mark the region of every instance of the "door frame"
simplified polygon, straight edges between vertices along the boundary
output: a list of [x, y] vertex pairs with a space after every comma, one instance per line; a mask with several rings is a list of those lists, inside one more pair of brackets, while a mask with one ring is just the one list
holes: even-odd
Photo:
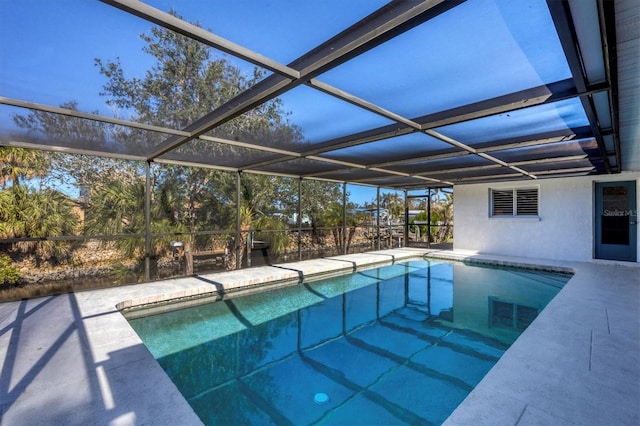
[[[615, 260], [637, 262], [638, 213], [637, 202], [637, 184], [635, 180], [594, 182], [594, 248], [594, 259]], [[601, 242], [602, 231], [603, 203], [603, 189], [609, 187], [615, 187], [617, 186], [625, 186], [629, 191], [629, 196], [626, 210], [620, 212], [616, 211], [615, 215], [625, 216], [629, 218], [629, 244], [605, 244]]]

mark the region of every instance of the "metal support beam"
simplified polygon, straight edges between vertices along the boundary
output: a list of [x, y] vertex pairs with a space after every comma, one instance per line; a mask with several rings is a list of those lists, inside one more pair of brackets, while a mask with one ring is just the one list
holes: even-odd
[[[463, 2], [459, 0], [428, 0], [418, 3], [408, 0], [399, 0], [387, 4], [344, 31], [292, 62], [288, 67], [298, 72], [297, 77], [287, 74], [269, 76], [184, 129], [192, 136], [186, 137], [171, 137], [158, 148], [149, 154], [149, 159], [153, 159], [175, 149], [191, 140], [276, 97], [357, 56], [445, 12]], [[141, 12], [137, 2], [130, 0], [104, 0], [109, 3], [140, 16]], [[197, 39], [193, 32], [182, 32], [186, 36]], [[164, 24], [168, 18], [164, 16], [159, 24]], [[150, 15], [144, 18], [153, 20], [158, 18]], [[237, 55], [237, 51], [228, 50], [232, 54]]]
[[[583, 65], [581, 57], [578, 39], [573, 21], [569, 4], [567, 0], [560, 1], [556, 0], [547, 0], [547, 4], [550, 12], [571, 72], [574, 83], [579, 93], [586, 93], [589, 88], [588, 80]], [[594, 136], [597, 140], [601, 158], [608, 173], [612, 173], [612, 168], [606, 153], [606, 148], [599, 128], [597, 116], [591, 95], [581, 95], [580, 99]]]
[[151, 238], [151, 217], [150, 213], [151, 195], [151, 179], [150, 172], [151, 164], [147, 161], [145, 164], [145, 231], [145, 247], [144, 270], [144, 281], [150, 281], [150, 272]]
[[234, 247], [236, 263], [236, 270], [241, 269], [240, 255], [242, 248], [240, 244], [241, 238], [241, 205], [242, 199], [241, 190], [241, 170], [236, 173], [236, 223], [235, 238]]
[[404, 193], [404, 225], [403, 236], [404, 242], [403, 246], [407, 248], [409, 241], [409, 209], [408, 192], [405, 188]]
[[[547, 132], [533, 135], [504, 139], [476, 145], [474, 147], [478, 153], [484, 153], [529, 147], [556, 143], [587, 138], [593, 135], [588, 127], [581, 127], [574, 129], [564, 129], [559, 131]], [[417, 163], [444, 159], [470, 155], [467, 151], [447, 149], [449, 150], [442, 150], [431, 155], [420, 157], [413, 156], [371, 165], [373, 167], [386, 167], [404, 164], [408, 162]]]
[[619, 107], [618, 84], [618, 64], [617, 41], [615, 11], [615, 1], [598, 0], [598, 6], [602, 39], [602, 44], [605, 51], [604, 58], [606, 77], [612, 88], [608, 92], [611, 111], [611, 119], [617, 168], [617, 171], [621, 171], [621, 151], [619, 133]]
[[301, 261], [302, 259], [302, 178], [299, 178], [298, 183], [298, 188], [297, 211], [297, 216], [298, 240], [298, 260]]
[[380, 186], [377, 187], [376, 204], [377, 213], [376, 224], [376, 249], [379, 250], [381, 249], [380, 223]]
[[198, 26], [185, 21], [171, 14], [167, 13], [136, 0], [100, 0], [105, 3], [148, 21], [152, 22], [160, 26], [214, 48], [276, 73], [295, 78], [300, 75], [297, 71], [280, 63], [216, 35]]
[[342, 223], [343, 231], [342, 235], [343, 243], [343, 254], [347, 254], [348, 250], [347, 249], [347, 240], [348, 242], [347, 233], [347, 186], [346, 182], [343, 182], [342, 201]]
[[12, 106], [34, 110], [71, 117], [85, 119], [110, 124], [118, 125], [150, 131], [164, 133], [172, 135], [187, 136], [189, 133], [179, 130], [173, 129], [115, 118], [105, 116], [96, 114], [86, 113], [80, 111], [25, 101], [4, 97], [0, 97], [0, 104]]
[[[415, 124], [419, 124], [422, 131], [501, 113], [572, 98], [582, 95], [584, 96], [602, 91], [608, 90], [608, 85], [601, 85], [580, 93], [576, 90], [571, 78], [502, 96], [436, 113], [410, 119], [406, 118], [396, 119], [397, 123], [334, 139], [315, 145], [313, 149], [303, 153], [304, 156], [320, 154], [334, 150], [346, 148], [370, 142], [408, 134], [416, 131]], [[341, 92], [343, 97], [349, 97], [345, 93]], [[388, 118], [395, 118], [379, 113]], [[352, 104], [355, 97], [351, 96]]]
[[432, 240], [431, 239], [431, 194], [432, 188], [428, 186], [427, 201], [427, 244], [430, 249]]
[[[519, 168], [508, 164], [490, 155], [480, 152], [475, 148], [433, 130], [436, 127], [475, 119], [503, 112], [525, 108], [544, 103], [553, 102], [578, 96], [573, 81], [569, 79], [488, 100], [423, 117], [417, 120], [410, 120], [379, 107], [350, 94], [315, 80], [308, 83], [324, 92], [390, 119], [397, 121], [398, 125], [406, 128], [402, 132], [420, 131], [468, 153], [477, 155], [496, 164], [506, 167], [531, 178], [535, 180], [536, 176]], [[357, 145], [356, 141], [371, 142], [371, 136], [363, 138], [359, 136], [355, 138], [344, 142], [331, 143], [303, 154], [302, 156], [312, 155], [316, 157], [321, 153], [340, 148]], [[608, 85], [601, 85], [596, 88], [583, 88], [580, 95], [582, 99], [589, 94], [608, 89]], [[381, 128], [384, 135], [391, 131], [397, 131], [396, 127], [385, 126]], [[270, 160], [266, 164], [274, 164], [286, 159], [285, 157], [281, 159]], [[382, 172], [394, 174], [393, 171], [380, 169]], [[347, 166], [358, 166], [352, 163]], [[441, 181], [433, 179], [436, 183]], [[370, 166], [366, 168], [376, 169]]]

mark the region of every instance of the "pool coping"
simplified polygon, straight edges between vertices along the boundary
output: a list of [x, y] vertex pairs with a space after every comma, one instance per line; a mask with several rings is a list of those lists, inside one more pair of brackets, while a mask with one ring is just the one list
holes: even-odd
[[147, 309], [154, 306], [160, 306], [177, 302], [187, 302], [192, 301], [197, 304], [199, 299], [212, 300], [218, 300], [231, 296], [245, 295], [254, 291], [263, 291], [276, 288], [345, 274], [422, 256], [426, 254], [424, 250], [405, 249], [404, 250], [368, 252], [358, 254], [334, 256], [316, 259], [278, 264], [234, 271], [196, 275], [194, 277], [205, 282], [206, 286], [186, 289], [173, 292], [156, 294], [122, 301], [115, 305], [117, 309], [127, 314], [138, 309]]
[[608, 423], [631, 424], [639, 422], [640, 380], [640, 328], [639, 324], [640, 264], [584, 263], [496, 256], [469, 252], [403, 248], [284, 264], [141, 284], [19, 301], [0, 303], [0, 357], [3, 361], [0, 377], [1, 424], [202, 424], [198, 418], [115, 306], [127, 301], [158, 300], [179, 295], [194, 295], [220, 290], [235, 291], [229, 280], [238, 279], [250, 288], [260, 285], [260, 277], [276, 276], [283, 280], [319, 277], [323, 274], [374, 266], [389, 259], [393, 262], [425, 254], [430, 258], [533, 268], [540, 267], [574, 271], [575, 275], [449, 418], [446, 424], [599, 424]]

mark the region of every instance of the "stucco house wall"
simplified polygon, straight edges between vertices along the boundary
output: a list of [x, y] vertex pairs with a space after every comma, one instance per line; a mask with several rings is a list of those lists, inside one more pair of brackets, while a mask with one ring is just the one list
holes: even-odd
[[[537, 258], [579, 261], [592, 261], [594, 257], [594, 186], [596, 182], [627, 181], [636, 181], [637, 203], [640, 198], [640, 172], [627, 172], [622, 174], [511, 182], [484, 184], [456, 185], [454, 189], [454, 249], [475, 251], [485, 253]], [[516, 188], [532, 188], [539, 187], [539, 216], [534, 218], [492, 218], [489, 214], [489, 198], [490, 189]], [[640, 255], [640, 246], [637, 251]]]

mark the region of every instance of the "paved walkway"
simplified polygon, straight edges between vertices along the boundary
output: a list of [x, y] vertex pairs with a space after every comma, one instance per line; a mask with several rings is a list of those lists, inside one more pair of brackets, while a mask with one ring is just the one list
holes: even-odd
[[[382, 261], [398, 260], [422, 254], [427, 250], [395, 249], [383, 251], [262, 267], [245, 270], [4, 303], [0, 303], [0, 424], [5, 425], [69, 425], [112, 424], [185, 425], [200, 424], [199, 420], [117, 309], [140, 303], [253, 286], [275, 280], [281, 284], [317, 274], [330, 272], [339, 273], [369, 266]], [[458, 252], [443, 251], [430, 253], [434, 256], [519, 264], [540, 264], [576, 270], [576, 274], [448, 420], [449, 424], [640, 424], [640, 269], [636, 266], [558, 263], [550, 261], [484, 256]]]

